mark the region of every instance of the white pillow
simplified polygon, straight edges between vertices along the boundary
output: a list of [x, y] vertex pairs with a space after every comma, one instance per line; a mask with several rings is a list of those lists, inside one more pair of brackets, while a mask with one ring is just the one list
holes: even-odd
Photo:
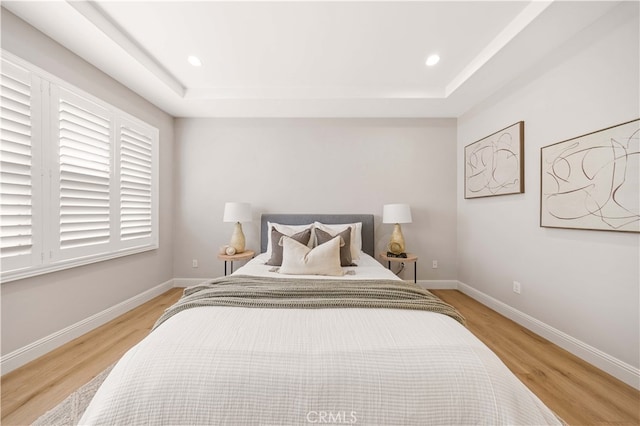
[[[360, 258], [360, 253], [362, 250], [362, 222], [347, 224], [325, 224], [315, 221], [314, 226], [332, 235], [335, 235], [343, 231], [348, 227], [351, 227], [351, 250], [352, 260], [356, 260]], [[315, 233], [311, 234], [315, 236]]]
[[267, 230], [268, 240], [267, 244], [266, 253], [271, 257], [271, 249], [272, 245], [271, 236], [271, 230], [273, 226], [280, 232], [285, 235], [290, 236], [297, 233], [305, 230], [311, 228], [311, 237], [307, 246], [311, 248], [314, 246], [315, 236], [313, 228], [313, 224], [299, 225], [286, 225], [270, 222], [268, 220], [267, 225], [268, 229]]
[[340, 260], [340, 247], [342, 240], [340, 237], [336, 237], [325, 243], [312, 249], [289, 237], [283, 236], [279, 242], [283, 247], [283, 260], [278, 272], [284, 274], [309, 275], [321, 275], [340, 276], [344, 275]]

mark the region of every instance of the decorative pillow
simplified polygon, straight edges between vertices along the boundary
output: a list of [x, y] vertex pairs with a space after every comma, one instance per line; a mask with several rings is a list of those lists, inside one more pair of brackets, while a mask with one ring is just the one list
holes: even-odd
[[[280, 232], [285, 235], [290, 236], [296, 233], [302, 232], [306, 229], [311, 229], [312, 235], [313, 236], [313, 224], [299, 225], [286, 225], [268, 221], [267, 224], [268, 231], [267, 234], [268, 242], [267, 240], [266, 253], [271, 256], [271, 252], [273, 244], [271, 237], [271, 231], [274, 227]], [[314, 246], [315, 238], [310, 238], [309, 242], [307, 243], [308, 247], [312, 248]], [[276, 240], [276, 244], [277, 244], [279, 240]]]
[[318, 228], [314, 230], [316, 236], [316, 240], [317, 246], [324, 244], [332, 239], [337, 236], [341, 237], [344, 243], [340, 248], [340, 256], [341, 266], [357, 266], [352, 262], [351, 247], [351, 227], [349, 227], [336, 235], [333, 235]]
[[280, 274], [313, 275], [321, 275], [340, 276], [345, 275], [340, 264], [340, 245], [342, 241], [340, 237], [336, 237], [325, 243], [312, 249], [287, 236], [282, 236], [280, 242], [283, 247], [283, 258], [282, 265], [279, 269]]
[[[270, 259], [266, 263], [266, 265], [276, 266], [280, 266], [282, 264], [283, 256], [283, 247], [279, 243], [284, 234], [280, 232], [274, 227], [271, 230], [270, 239], [272, 243], [271, 255]], [[289, 237], [302, 244], [307, 245], [311, 237], [311, 227], [303, 231], [289, 236]]]
[[347, 224], [324, 224], [316, 221], [313, 226], [334, 235], [345, 230], [347, 227], [351, 227], [351, 250], [352, 260], [356, 260], [360, 258], [360, 253], [362, 250], [362, 222]]

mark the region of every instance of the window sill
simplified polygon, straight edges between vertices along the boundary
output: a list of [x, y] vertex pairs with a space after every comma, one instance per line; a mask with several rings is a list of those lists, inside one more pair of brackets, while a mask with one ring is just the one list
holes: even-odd
[[79, 258], [68, 261], [63, 261], [36, 268], [32, 267], [12, 271], [2, 272], [0, 280], [2, 284], [14, 281], [33, 277], [86, 265], [144, 252], [158, 249], [158, 243], [154, 244], [130, 248], [119, 251], [106, 254], [96, 255]]

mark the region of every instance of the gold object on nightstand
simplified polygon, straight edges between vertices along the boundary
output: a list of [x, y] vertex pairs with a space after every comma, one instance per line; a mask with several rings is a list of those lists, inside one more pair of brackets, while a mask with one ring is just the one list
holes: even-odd
[[394, 225], [394, 229], [391, 236], [391, 239], [388, 245], [388, 251], [395, 254], [400, 254], [405, 252], [405, 241], [401, 229], [400, 225], [401, 224], [397, 223]]

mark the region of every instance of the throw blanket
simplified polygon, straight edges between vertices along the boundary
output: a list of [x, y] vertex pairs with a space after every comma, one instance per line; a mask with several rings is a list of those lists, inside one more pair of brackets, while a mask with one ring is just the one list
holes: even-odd
[[216, 279], [186, 289], [181, 299], [165, 311], [152, 328], [155, 329], [168, 319], [179, 312], [189, 308], [207, 306], [230, 306], [254, 308], [383, 308], [421, 310], [440, 313], [452, 317], [465, 326], [465, 319], [457, 310], [426, 290], [412, 283], [398, 280], [363, 280], [351, 281], [319, 279], [274, 278], [253, 276], [233, 275]]

